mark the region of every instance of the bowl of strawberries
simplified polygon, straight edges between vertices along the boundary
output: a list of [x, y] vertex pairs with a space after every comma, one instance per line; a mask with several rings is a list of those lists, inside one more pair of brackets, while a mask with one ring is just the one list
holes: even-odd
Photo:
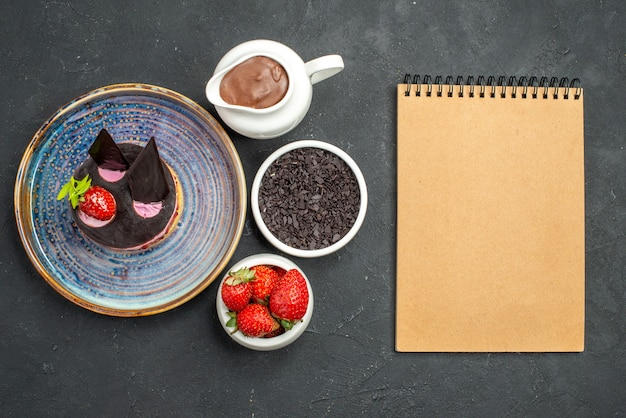
[[217, 315], [224, 329], [232, 339], [247, 348], [260, 351], [268, 351], [283, 348], [298, 339], [306, 329], [312, 317], [314, 299], [310, 282], [302, 270], [293, 262], [281, 256], [273, 254], [257, 254], [242, 259], [231, 267], [223, 277], [218, 289], [216, 301]]

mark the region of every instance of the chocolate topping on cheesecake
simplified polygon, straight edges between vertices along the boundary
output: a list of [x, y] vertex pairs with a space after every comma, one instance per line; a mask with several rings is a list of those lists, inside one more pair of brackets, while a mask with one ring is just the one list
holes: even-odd
[[150, 203], [162, 201], [168, 194], [170, 189], [166, 179], [164, 171], [156, 144], [155, 138], [153, 136], [131, 165], [127, 173], [128, 183], [133, 200], [144, 203]]
[[102, 129], [95, 140], [92, 144], [89, 150], [89, 154], [100, 168], [109, 170], [124, 171], [128, 169], [129, 164], [126, 158], [120, 149], [106, 129]]
[[[155, 139], [151, 138], [145, 147], [130, 143], [122, 143], [116, 144], [106, 130], [102, 130], [90, 148], [91, 158], [87, 158], [74, 174], [74, 178], [83, 178], [88, 174], [91, 178], [93, 186], [101, 186], [112, 194], [117, 204], [117, 213], [110, 223], [100, 226], [89, 225], [79, 216], [78, 209], [72, 209], [72, 216], [79, 228], [85, 235], [103, 246], [124, 250], [146, 248], [164, 237], [171, 230], [180, 210], [180, 198], [175, 175], [160, 158]], [[119, 169], [122, 158], [128, 169], [122, 177], [112, 180], [103, 175], [102, 164], [110, 168], [104, 170]], [[150, 212], [149, 216], [144, 213], [137, 212], [137, 201], [145, 212], [148, 205]]]

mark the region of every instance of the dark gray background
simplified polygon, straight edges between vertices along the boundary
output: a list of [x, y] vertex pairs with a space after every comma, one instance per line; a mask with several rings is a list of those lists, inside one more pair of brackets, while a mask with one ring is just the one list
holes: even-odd
[[[0, 414], [12, 416], [356, 416], [624, 416], [626, 412], [625, 306], [626, 302], [626, 154], [624, 150], [626, 63], [626, 3], [622, 0], [568, 1], [340, 1], [312, 2], [280, 0], [236, 2], [188, 1], [26, 1], [3, 1], [0, 7], [0, 110], [0, 172], [1, 230], [0, 265]], [[255, 141], [230, 133], [244, 165], [249, 186], [260, 161], [281, 145], [295, 139], [315, 138], [333, 143], [348, 152], [364, 170], [371, 195], [366, 223], [354, 241], [336, 254], [318, 260], [296, 260], [311, 278], [317, 302], [311, 325], [298, 342], [278, 352], [258, 353], [238, 346], [222, 331], [215, 314], [216, 286], [212, 286], [187, 304], [157, 316], [125, 319], [103, 316], [79, 308], [56, 293], [35, 271], [21, 245], [13, 214], [13, 187], [20, 158], [35, 131], [55, 110], [77, 96], [104, 85], [123, 82], [151, 83], [176, 90], [216, 113], [204, 96], [204, 86], [221, 56], [236, 44], [255, 38], [269, 38], [288, 44], [306, 60], [334, 52], [344, 57], [345, 71], [315, 86], [312, 107], [303, 122], [291, 133], [273, 140]], [[435, 75], [528, 75], [580, 78], [585, 91], [586, 243], [586, 350], [579, 354], [405, 354], [394, 352], [396, 128], [395, 87], [406, 72]], [[258, 232], [250, 215], [233, 261], [254, 253], [273, 250]]]

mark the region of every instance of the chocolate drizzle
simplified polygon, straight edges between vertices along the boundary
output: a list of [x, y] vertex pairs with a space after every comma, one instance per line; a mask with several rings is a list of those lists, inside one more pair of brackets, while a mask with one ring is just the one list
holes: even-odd
[[152, 136], [148, 143], [135, 160], [128, 170], [127, 175], [130, 193], [134, 201], [144, 203], [152, 203], [164, 200], [170, 190], [156, 144], [156, 139]]
[[103, 169], [122, 171], [126, 171], [129, 166], [127, 159], [106, 129], [101, 129], [97, 137], [89, 149], [89, 153], [99, 167]]

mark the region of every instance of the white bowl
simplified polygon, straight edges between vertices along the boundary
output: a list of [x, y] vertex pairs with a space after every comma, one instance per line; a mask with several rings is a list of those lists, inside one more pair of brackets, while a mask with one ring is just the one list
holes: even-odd
[[[300, 140], [286, 144], [271, 154], [261, 165], [254, 178], [251, 190], [251, 208], [256, 224], [263, 235], [275, 248], [287, 254], [303, 258], [311, 258], [324, 256], [332, 253], [343, 247], [354, 238], [363, 223], [367, 208], [367, 189], [364, 176], [356, 163], [346, 152], [331, 144], [317, 140]], [[357, 181], [360, 192], [360, 207], [354, 223], [350, 230], [339, 240], [327, 247], [311, 250], [301, 249], [292, 247], [279, 240], [269, 229], [262, 218], [258, 202], [260, 185], [267, 170], [279, 157], [291, 151], [300, 148], [316, 148], [328, 151], [338, 156], [350, 167]]]
[[[224, 329], [231, 338], [243, 346], [253, 350], [264, 351], [269, 351], [282, 348], [292, 343], [299, 338], [306, 329], [312, 317], [314, 301], [312, 289], [309, 280], [301, 269], [293, 262], [283, 257], [272, 254], [257, 254], [244, 258], [229, 268], [222, 279], [217, 291], [216, 306], [218, 318]], [[272, 338], [252, 337], [246, 336], [239, 331], [233, 332], [233, 328], [226, 325], [230, 318], [228, 314], [228, 309], [223, 302], [221, 295], [221, 289], [224, 281], [228, 276], [228, 272], [236, 271], [243, 267], [253, 267], [259, 265], [275, 266], [285, 270], [296, 269], [302, 274], [306, 281], [309, 295], [308, 307], [302, 321], [296, 323], [291, 330], [286, 331], [282, 334]]]

